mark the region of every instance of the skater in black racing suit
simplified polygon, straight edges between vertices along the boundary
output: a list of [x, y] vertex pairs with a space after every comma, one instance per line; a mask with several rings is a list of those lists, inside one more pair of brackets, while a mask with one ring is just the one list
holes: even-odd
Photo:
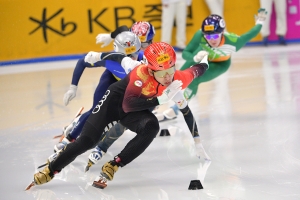
[[[150, 45], [145, 51], [146, 63], [134, 68], [124, 79], [112, 84], [94, 109], [84, 125], [81, 135], [76, 141], [67, 145], [59, 154], [55, 160], [51, 162], [41, 171], [34, 175], [34, 182], [38, 185], [48, 182], [54, 177], [54, 174], [59, 172], [79, 155], [94, 147], [101, 137], [103, 133], [110, 129], [113, 125], [119, 122], [124, 126], [136, 133], [136, 135], [113, 160], [104, 164], [100, 176], [94, 181], [93, 186], [102, 188], [106, 187], [107, 180], [112, 180], [117, 169], [126, 165], [143, 153], [156, 136], [159, 130], [159, 124], [157, 119], [153, 113], [147, 109], [166, 103], [171, 99], [178, 102], [183, 101], [183, 95], [179, 92], [185, 88], [196, 78], [204, 74], [208, 67], [207, 60], [207, 56], [199, 63], [183, 71], [179, 71], [175, 69], [176, 55], [174, 49], [169, 44], [162, 42], [158, 42]], [[93, 63], [105, 58], [109, 58], [109, 53], [103, 53], [89, 52], [84, 61]]]

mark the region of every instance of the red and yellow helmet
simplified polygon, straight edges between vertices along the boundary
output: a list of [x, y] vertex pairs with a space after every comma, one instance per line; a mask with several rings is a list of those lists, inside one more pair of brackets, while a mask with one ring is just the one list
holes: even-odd
[[155, 71], [159, 71], [168, 69], [174, 66], [175, 66], [176, 60], [176, 54], [172, 46], [164, 42], [157, 42], [150, 45], [145, 49], [144, 53], [144, 57], [146, 58], [145, 62], [149, 68]]

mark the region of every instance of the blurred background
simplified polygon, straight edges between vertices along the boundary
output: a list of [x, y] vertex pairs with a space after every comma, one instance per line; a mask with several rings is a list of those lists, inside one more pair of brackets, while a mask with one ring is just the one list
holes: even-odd
[[[76, 59], [90, 51], [109, 51], [113, 49], [112, 44], [106, 47], [101, 49], [100, 46], [95, 44], [95, 37], [100, 33], [107, 33], [113, 31], [117, 27], [121, 25], [126, 25], [129, 27], [136, 21], [144, 20], [152, 23], [156, 30], [154, 41], [160, 41], [161, 35], [161, 20], [162, 4], [160, 0], [129, 0], [125, 1], [121, 0], [108, 1], [90, 0], [86, 1], [54, 0], [45, 0], [41, 1], [35, 0], [29, 2], [18, 0], [2, 0], [0, 3], [1, 10], [0, 21], [1, 26], [0, 35], [0, 42], [1, 46], [0, 57], [0, 65], [7, 65], [11, 64], [52, 60]], [[223, 11], [228, 33], [229, 31], [239, 35], [244, 33], [251, 29], [255, 23], [254, 16], [260, 7], [260, 0], [228, 0], [223, 2]], [[210, 14], [210, 10], [205, 0], [193, 0], [191, 6], [188, 6], [186, 29], [186, 44], [190, 41], [195, 32], [199, 29], [204, 18]], [[299, 11], [300, 5], [300, 0], [287, 0], [287, 30], [286, 39], [288, 43], [300, 42], [300, 15]], [[277, 40], [275, 32], [276, 11], [271, 13], [271, 20], [270, 25], [271, 33], [269, 37], [270, 42]], [[260, 34], [247, 45], [262, 45], [262, 39]], [[172, 37], [172, 45], [175, 45], [175, 37]], [[175, 35], [176, 27], [173, 28], [173, 36]]]

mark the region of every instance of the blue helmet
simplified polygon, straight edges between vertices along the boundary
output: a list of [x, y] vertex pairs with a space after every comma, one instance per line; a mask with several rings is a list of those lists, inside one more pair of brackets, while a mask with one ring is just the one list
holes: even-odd
[[210, 16], [206, 17], [202, 23], [202, 27], [201, 28], [203, 33], [206, 34], [214, 34], [223, 32], [225, 28], [225, 23], [224, 19], [220, 16], [215, 14], [211, 14]]
[[140, 21], [136, 22], [131, 26], [130, 31], [136, 34], [140, 39], [142, 43], [144, 42], [151, 41], [155, 35], [155, 30], [153, 26], [150, 22], [143, 21]]

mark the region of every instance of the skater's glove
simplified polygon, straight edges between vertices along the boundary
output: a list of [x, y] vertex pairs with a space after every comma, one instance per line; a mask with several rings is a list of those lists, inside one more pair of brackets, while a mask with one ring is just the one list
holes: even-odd
[[166, 103], [170, 100], [174, 98], [173, 97], [182, 89], [181, 85], [182, 87], [182, 81], [176, 80], [172, 82], [163, 92], [161, 96], [157, 97], [158, 101], [160, 105]]
[[121, 65], [125, 71], [126, 75], [127, 74], [131, 71], [136, 67], [142, 64], [140, 63], [142, 62], [134, 60], [129, 57], [124, 57], [121, 62]]
[[199, 137], [195, 137], [194, 139], [195, 145], [195, 151], [196, 155], [200, 160], [200, 158], [204, 158], [206, 160], [211, 160], [210, 158], [205, 151], [204, 147], [203, 146]]
[[181, 109], [185, 108], [188, 104], [188, 103], [185, 97], [184, 96], [184, 91], [182, 90], [180, 91], [174, 96], [172, 100], [174, 101], [179, 108], [180, 109]]
[[67, 106], [72, 99], [76, 96], [77, 86], [75, 85], [70, 85], [70, 86], [69, 90], [64, 94], [63, 102], [64, 100], [64, 105]]
[[204, 51], [199, 51], [194, 57], [194, 59], [193, 57], [194, 62], [199, 63], [204, 57], [208, 55], [208, 52]]
[[204, 63], [207, 64], [207, 68], [206, 71], [209, 67], [208, 60], [208, 55], [205, 55], [200, 62], [200, 63]]
[[102, 42], [101, 48], [102, 48], [110, 44], [113, 39], [111, 38], [111, 34], [98, 34], [96, 37], [96, 44], [101, 44]]
[[101, 53], [96, 52], [92, 51], [90, 51], [85, 57], [84, 61], [89, 63], [92, 64], [93, 64], [101, 60], [100, 55], [101, 57]]
[[258, 13], [259, 14], [255, 15], [255, 18], [256, 24], [260, 24], [263, 25], [264, 21], [265, 21], [267, 16], [267, 12], [266, 9], [262, 8], [261, 7], [258, 11]]

